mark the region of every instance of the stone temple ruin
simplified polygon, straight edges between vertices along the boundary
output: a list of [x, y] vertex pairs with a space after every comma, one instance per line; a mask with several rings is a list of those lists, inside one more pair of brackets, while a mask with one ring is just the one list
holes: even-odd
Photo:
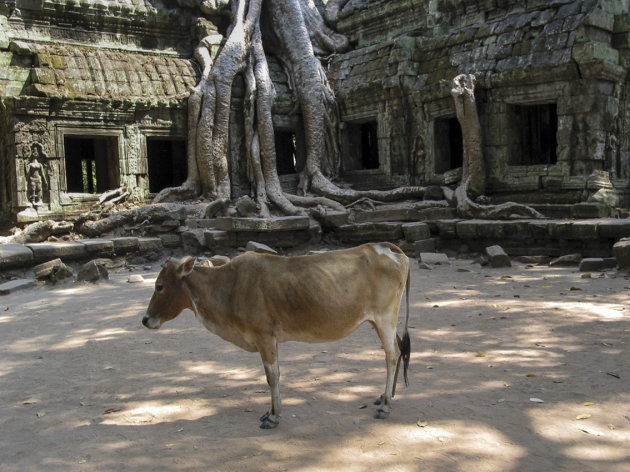
[[[454, 186], [462, 174], [462, 134], [450, 92], [450, 81], [459, 74], [474, 74], [487, 174], [487, 194], [493, 203], [509, 201], [527, 203], [547, 216], [576, 217], [603, 217], [630, 205], [630, 113], [629, 68], [630, 52], [630, 4], [629, 0], [349, 0], [339, 12], [336, 30], [350, 39], [350, 50], [323, 59], [339, 105], [340, 182], [358, 189], [389, 189], [404, 185]], [[201, 78], [193, 53], [198, 41], [195, 25], [202, 13], [197, 0], [0, 0], [0, 214], [5, 224], [71, 218], [90, 208], [104, 192], [123, 187], [134, 202], [148, 202], [161, 189], [180, 185], [186, 178], [187, 99], [191, 89]], [[294, 113], [290, 87], [279, 63], [269, 59], [277, 96], [273, 109], [278, 172], [284, 189], [294, 193], [304, 162], [304, 134], [300, 113]], [[229, 165], [233, 199], [250, 193], [242, 129], [237, 120], [230, 128]], [[243, 90], [235, 84], [231, 114], [241, 114]], [[220, 39], [229, 22], [224, 16], [210, 16]]]

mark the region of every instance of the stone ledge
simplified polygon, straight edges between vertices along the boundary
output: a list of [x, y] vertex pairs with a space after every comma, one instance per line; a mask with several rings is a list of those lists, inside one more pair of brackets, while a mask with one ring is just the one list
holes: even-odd
[[68, 260], [79, 259], [88, 256], [86, 245], [78, 242], [58, 242], [54, 243], [37, 243], [25, 244], [33, 253], [33, 259], [35, 263], [45, 262], [51, 259], [59, 258]]
[[216, 219], [216, 229], [231, 232], [261, 232], [309, 230], [309, 218], [304, 216], [290, 216], [288, 217], [266, 218], [248, 218], [220, 217]]
[[21, 244], [4, 244], [0, 246], [0, 269], [6, 269], [32, 265], [34, 261], [33, 251], [27, 247]]

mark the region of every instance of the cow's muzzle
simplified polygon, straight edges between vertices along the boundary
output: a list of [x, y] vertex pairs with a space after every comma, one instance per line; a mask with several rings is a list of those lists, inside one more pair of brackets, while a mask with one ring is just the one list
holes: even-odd
[[158, 319], [154, 318], [147, 314], [147, 315], [144, 316], [142, 320], [142, 324], [147, 328], [152, 329], [156, 329], [160, 328], [162, 322]]

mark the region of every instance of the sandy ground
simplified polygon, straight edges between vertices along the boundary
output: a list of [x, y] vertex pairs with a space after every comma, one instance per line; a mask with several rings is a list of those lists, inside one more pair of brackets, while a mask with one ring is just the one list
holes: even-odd
[[630, 471], [630, 280], [614, 271], [583, 278], [575, 269], [519, 265], [509, 269], [491, 269], [463, 260], [428, 271], [412, 264], [412, 354], [409, 388], [400, 385], [389, 420], [374, 420], [372, 401], [382, 392], [385, 376], [383, 354], [373, 329], [366, 325], [342, 342], [327, 344], [286, 343], [280, 347], [284, 417], [277, 430], [259, 430], [258, 417], [268, 409], [269, 395], [258, 355], [246, 353], [205, 331], [188, 310], [155, 333], [141, 326], [141, 317], [151, 295], [159, 265], [143, 272], [145, 283], [128, 284], [129, 271], [110, 272], [110, 280], [96, 285], [42, 286], [0, 297], [0, 471], [17, 471], [425, 471]]

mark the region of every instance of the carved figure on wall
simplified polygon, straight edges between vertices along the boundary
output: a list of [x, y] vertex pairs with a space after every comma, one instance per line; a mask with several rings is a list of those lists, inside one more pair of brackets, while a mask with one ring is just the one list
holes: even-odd
[[37, 143], [32, 145], [32, 152], [29, 163], [26, 165], [27, 191], [28, 199], [33, 206], [42, 205], [43, 187], [42, 183], [48, 187], [48, 182], [46, 178], [45, 167], [38, 159], [44, 160], [45, 158], [41, 144]]

